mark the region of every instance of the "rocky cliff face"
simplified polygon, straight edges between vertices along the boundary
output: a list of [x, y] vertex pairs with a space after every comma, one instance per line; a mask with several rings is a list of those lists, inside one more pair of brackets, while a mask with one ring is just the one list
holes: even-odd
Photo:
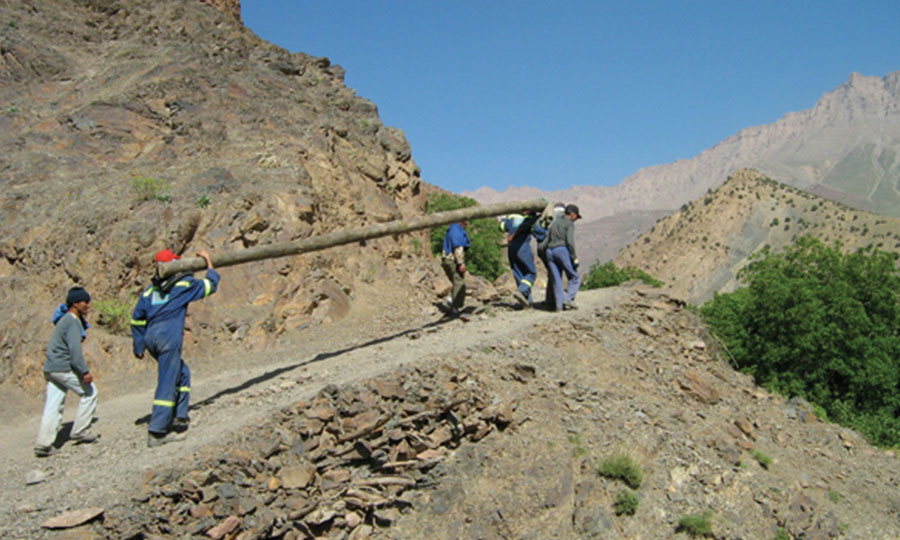
[[241, 5], [240, 0], [198, 0], [204, 3], [208, 4], [218, 9], [238, 22], [242, 22], [241, 11]]
[[[0, 158], [0, 300], [0, 379], [38, 389], [44, 346], [50, 331], [49, 316], [72, 284], [85, 285], [94, 295], [95, 314], [103, 311], [85, 343], [96, 372], [110, 374], [131, 368], [127, 327], [115, 329], [115, 314], [128, 316], [137, 294], [151, 277], [153, 253], [164, 247], [189, 254], [201, 247], [216, 251], [307, 237], [331, 230], [418, 215], [425, 209], [420, 175], [403, 132], [382, 124], [374, 104], [343, 84], [344, 70], [325, 59], [292, 53], [261, 40], [239, 23], [239, 1], [187, 2], [180, 0], [28, 0], [0, 4], [0, 142], [5, 150]], [[361, 295], [360, 283], [390, 282], [395, 274], [423, 261], [412, 240], [389, 238], [314, 254], [225, 269], [220, 294], [190, 310], [201, 323], [189, 325], [185, 354], [211, 354], [212, 346], [263, 347], [279, 336], [344, 315]]]

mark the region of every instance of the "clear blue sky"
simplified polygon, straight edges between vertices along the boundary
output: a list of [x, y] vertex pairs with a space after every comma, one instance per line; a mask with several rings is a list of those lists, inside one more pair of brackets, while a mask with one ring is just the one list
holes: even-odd
[[851, 72], [880, 76], [900, 69], [900, 3], [896, 0], [621, 1], [451, 0], [242, 0], [243, 22], [261, 37], [291, 51], [326, 57], [346, 70], [346, 84], [377, 105], [383, 123], [404, 130], [424, 180], [455, 192], [489, 186], [497, 190], [526, 185], [553, 191], [577, 185], [614, 185], [640, 168], [690, 158], [745, 127], [771, 123], [788, 112], [811, 108], [821, 96], [846, 81]]

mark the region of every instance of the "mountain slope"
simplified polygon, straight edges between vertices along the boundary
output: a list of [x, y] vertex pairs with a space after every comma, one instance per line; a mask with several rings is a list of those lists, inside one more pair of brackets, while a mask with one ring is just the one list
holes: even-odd
[[[66, 538], [212, 537], [230, 523], [235, 538], [482, 539], [688, 538], [675, 530], [683, 516], [708, 512], [715, 538], [772, 539], [779, 527], [795, 538], [895, 538], [899, 535], [897, 453], [871, 447], [855, 432], [818, 420], [808, 402], [771, 395], [718, 359], [699, 319], [662, 293], [644, 288], [610, 288], [583, 292], [576, 311], [515, 310], [501, 305], [467, 323], [457, 320], [427, 321], [411, 311], [388, 332], [370, 319], [351, 315], [284, 354], [258, 353], [249, 367], [235, 350], [219, 369], [200, 378], [194, 420], [186, 442], [146, 450], [144, 429], [134, 421], [148, 411], [146, 390], [109, 400], [116, 413], [105, 413], [97, 428], [104, 436], [96, 446], [65, 444], [59, 456], [38, 462], [29, 454], [34, 422], [9, 427], [6, 416], [0, 450], [7, 458], [0, 465], [0, 528], [13, 538], [59, 538], [58, 532], [41, 530], [39, 524], [71, 508], [102, 507], [104, 517], [69, 531]], [[620, 452], [632, 458], [643, 473], [639, 488], [598, 474], [597, 463]], [[638, 497], [636, 515], [616, 514], [613, 500], [625, 489]], [[24, 471], [38, 467], [47, 481], [23, 488]]]
[[706, 301], [716, 292], [728, 292], [738, 286], [736, 275], [752, 254], [767, 245], [775, 249], [786, 246], [799, 236], [811, 235], [829, 244], [837, 242], [847, 251], [869, 246], [900, 254], [900, 220], [880, 216], [825, 199], [772, 180], [757, 171], [745, 169], [737, 172], [723, 184], [703, 197], [685, 205], [678, 211], [660, 221], [616, 256], [615, 263], [620, 266], [637, 266], [664, 282], [666, 291], [697, 305]]
[[[543, 192], [532, 188], [512, 188], [499, 192], [486, 187], [465, 194], [485, 203], [517, 199], [524, 194], [579, 204], [587, 222], [615, 215], [630, 218], [627, 227], [645, 230], [653, 223], [636, 212], [673, 210], [715, 188], [726, 178], [740, 168], [754, 168], [787, 184], [838, 202], [887, 216], [900, 217], [900, 71], [880, 77], [851, 74], [847, 82], [825, 95], [809, 110], [789, 113], [774, 123], [746, 128], [692, 158], [641, 169], [613, 187], [580, 186], [558, 191]], [[584, 260], [607, 259], [596, 251], [591, 251]]]
[[[29, 0], [25, 2], [0, 2], [0, 83], [0, 187], [0, 321], [0, 379], [36, 392], [41, 386], [42, 351], [50, 332], [49, 316], [70, 285], [83, 283], [94, 296], [96, 306], [129, 314], [137, 294], [150, 280], [153, 254], [163, 247], [190, 254], [202, 247], [214, 252], [301, 238], [336, 229], [419, 215], [425, 210], [420, 175], [402, 131], [382, 125], [375, 105], [344, 85], [344, 70], [325, 59], [289, 52], [259, 39], [233, 16], [240, 3], [230, 0], [214, 1], [224, 12], [197, 0]], [[256, 348], [271, 345], [278, 337], [343, 316], [373, 283], [394, 283], [425, 260], [408, 237], [383, 239], [320, 253], [225, 269], [220, 293], [190, 310], [202, 324], [189, 324], [186, 355], [214, 354], [214, 347]], [[118, 331], [101, 317], [85, 341], [93, 371], [101, 377], [131, 370], [127, 328]]]

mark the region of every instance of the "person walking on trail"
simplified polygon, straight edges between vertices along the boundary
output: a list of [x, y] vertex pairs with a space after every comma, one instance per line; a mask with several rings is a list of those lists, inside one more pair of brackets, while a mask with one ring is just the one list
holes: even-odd
[[564, 203], [558, 202], [548, 206], [543, 210], [532, 229], [532, 234], [535, 238], [537, 242], [537, 253], [539, 258], [543, 264], [547, 273], [547, 281], [545, 289], [545, 294], [544, 305], [551, 310], [555, 308], [554, 286], [547, 254], [549, 238], [548, 232], [550, 226], [554, 220], [563, 216], [565, 207]]
[[450, 225], [444, 237], [443, 246], [443, 252], [441, 261], [442, 267], [452, 284], [451, 294], [439, 305], [444, 312], [450, 315], [458, 315], [462, 310], [465, 300], [465, 276], [467, 269], [465, 263], [465, 254], [470, 245], [470, 241], [466, 229], [468, 222], [464, 220]]
[[[572, 203], [565, 207], [563, 216], [554, 220], [551, 224], [548, 233], [548, 244], [547, 256], [554, 287], [555, 310], [560, 311], [564, 309], [577, 309], [574, 303], [575, 296], [580, 286], [580, 278], [577, 271], [579, 264], [575, 247], [575, 231], [574, 222], [581, 218], [578, 207]], [[566, 291], [562, 287], [562, 279], [563, 273], [568, 281]]]
[[[158, 362], [158, 376], [149, 425], [148, 446], [153, 447], [183, 439], [182, 433], [189, 428], [190, 369], [181, 357], [186, 313], [190, 302], [203, 299], [216, 292], [221, 277], [214, 269], [208, 252], [201, 250], [196, 255], [205, 259], [207, 267], [205, 279], [196, 279], [189, 273], [176, 274], [163, 279], [159, 275], [158, 268], [150, 286], [140, 295], [132, 317], [133, 352], [136, 358], [142, 359], [146, 350]], [[181, 258], [167, 248], [155, 254], [156, 264], [170, 262]]]
[[45, 406], [34, 450], [36, 457], [46, 457], [57, 452], [53, 445], [61, 424], [66, 394], [70, 389], [81, 398], [71, 432], [70, 439], [78, 443], [93, 443], [100, 437], [89, 430], [98, 401], [98, 393], [83, 354], [82, 343], [86, 336], [86, 318], [90, 311], [91, 296], [83, 287], [73, 287], [68, 291], [65, 304], [60, 306], [53, 315], [54, 330], [46, 351], [46, 359], [44, 365], [44, 375], [47, 382]]
[[508, 234], [507, 241], [508, 260], [516, 282], [517, 288], [513, 295], [517, 302], [523, 307], [530, 307], [532, 303], [532, 290], [537, 274], [537, 270], [531, 246], [532, 229], [538, 217], [527, 212], [525, 215], [510, 215], [500, 221], [500, 229]]

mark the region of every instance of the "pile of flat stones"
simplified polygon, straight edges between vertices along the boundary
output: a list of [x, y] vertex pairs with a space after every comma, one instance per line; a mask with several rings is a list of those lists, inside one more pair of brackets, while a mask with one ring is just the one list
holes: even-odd
[[513, 407], [488, 397], [484, 385], [467, 372], [444, 366], [411, 368], [352, 387], [326, 386], [315, 398], [283, 409], [270, 421], [237, 437], [229, 446], [205, 450], [186, 466], [148, 473], [134, 500], [109, 511], [103, 526], [108, 536], [124, 538], [180, 538], [193, 536], [216, 539], [299, 538], [339, 538], [354, 540], [369, 538], [376, 528], [389, 526], [412, 502], [411, 490], [435, 484], [437, 475], [432, 469], [459, 445], [480, 440], [496, 429], [502, 430], [513, 421]]

